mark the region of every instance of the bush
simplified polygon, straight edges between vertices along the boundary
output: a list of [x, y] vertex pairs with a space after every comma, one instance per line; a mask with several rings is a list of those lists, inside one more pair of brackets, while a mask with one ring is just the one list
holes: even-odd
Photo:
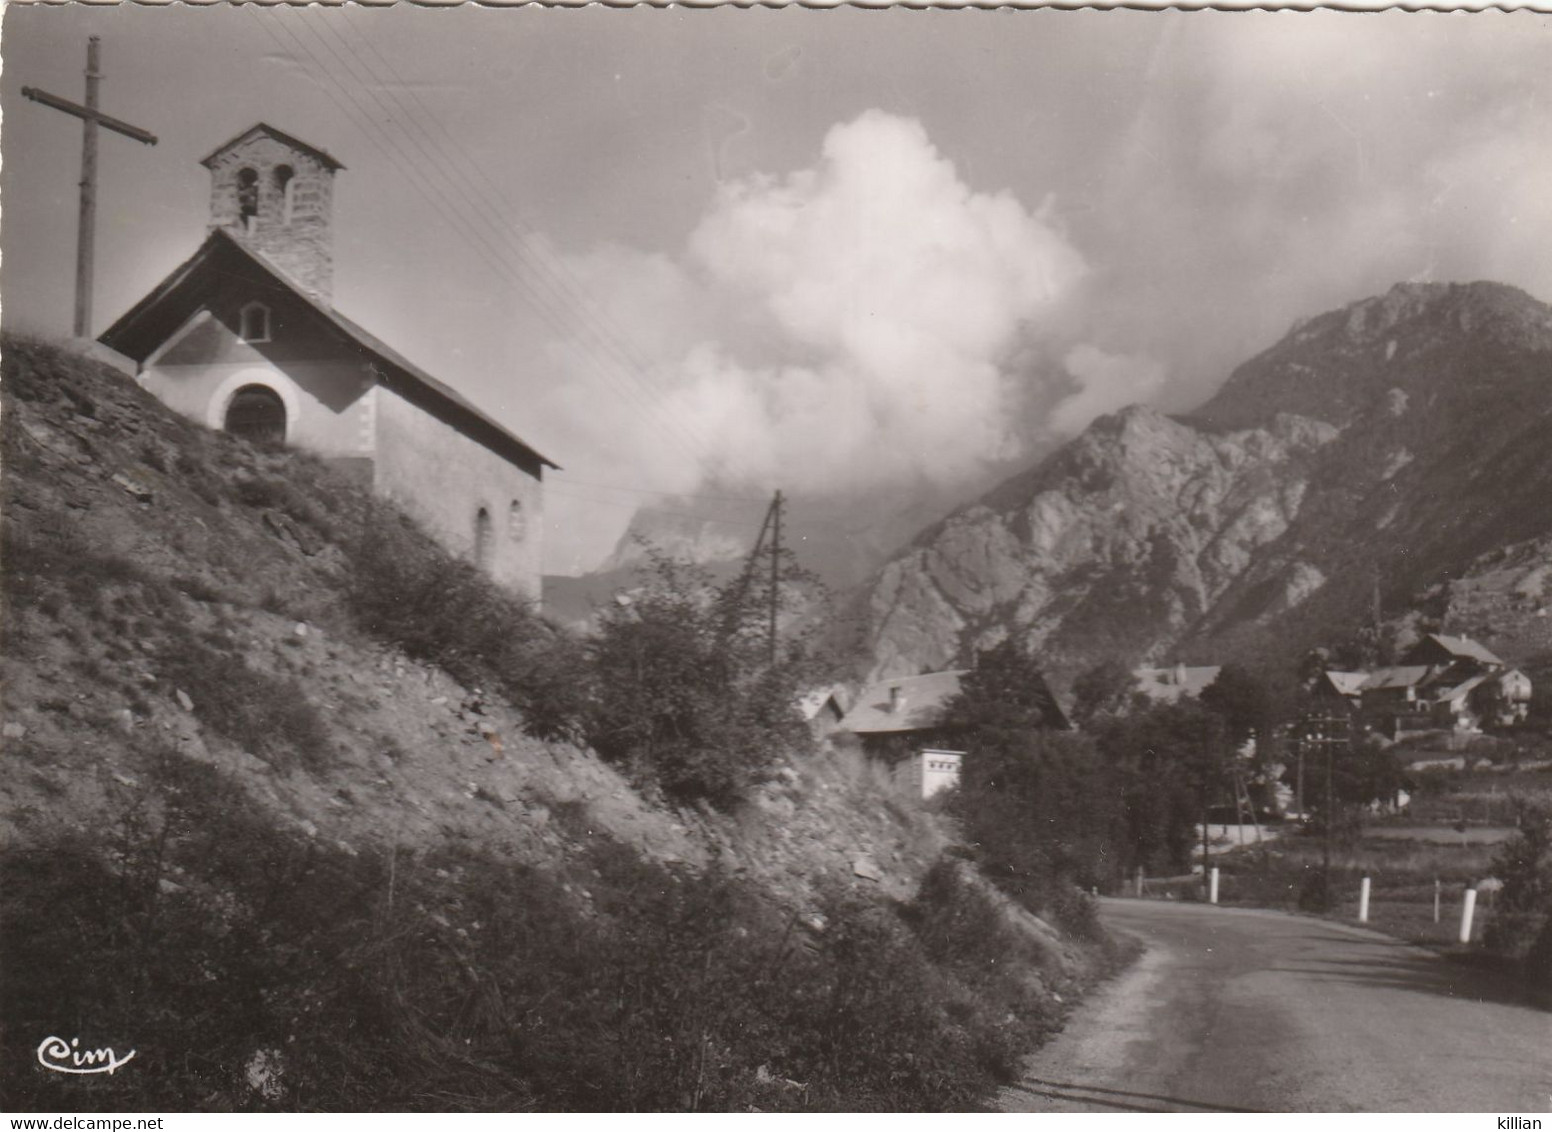
[[1003, 891], [1029, 909], [1084, 937], [1097, 938], [1100, 933], [1091, 907], [1076, 889], [1114, 883], [1119, 861], [1111, 846], [1117, 822], [1112, 774], [1087, 737], [1049, 730], [1052, 720], [1050, 695], [1034, 658], [1011, 641], [979, 655], [975, 671], [964, 679], [961, 694], [947, 706], [946, 720], [967, 748], [959, 788], [950, 803], [983, 872]]
[[494, 583], [473, 565], [450, 557], [407, 519], [384, 506], [372, 510], [350, 555], [349, 606], [366, 631], [401, 648], [410, 656], [440, 667], [467, 685], [499, 688], [523, 713], [528, 731], [542, 738], [574, 738], [578, 733], [584, 705], [585, 680], [581, 647], [566, 634], [543, 621], [529, 605]]
[[1484, 942], [1489, 948], [1516, 959], [1525, 957], [1552, 922], [1552, 807], [1544, 803], [1525, 802], [1520, 809], [1518, 834], [1503, 845], [1491, 864], [1492, 873], [1505, 884], [1496, 900], [1494, 913], [1484, 934]]
[[82, 1081], [27, 1068], [6, 1075], [0, 1102], [9, 1108], [365, 1110], [963, 1109], [1011, 1071], [1027, 1038], [1045, 1025], [1037, 989], [1007, 969], [1018, 950], [980, 895], [940, 868], [903, 915], [839, 888], [821, 898], [822, 931], [808, 928], [735, 878], [654, 864], [596, 832], [578, 849], [567, 873], [549, 874], [463, 848], [358, 855], [266, 825], [230, 778], [168, 750], [142, 751], [144, 790], [127, 790], [103, 845], [66, 836], [35, 851], [0, 851], [2, 994], [8, 1010], [0, 1053], [24, 1067], [41, 1033], [139, 1051], [134, 1071]]
[[588, 648], [591, 698], [585, 724], [588, 741], [603, 758], [626, 767], [680, 801], [704, 800], [716, 806], [730, 806], [767, 775], [779, 757], [806, 748], [811, 738], [797, 710], [798, 688], [807, 669], [800, 645], [771, 660], [764, 628], [765, 598], [740, 578], [718, 589], [699, 568], [653, 555], [651, 571], [638, 591], [604, 611]]
[[1050, 963], [1041, 945], [1015, 928], [996, 900], [979, 885], [966, 877], [964, 864], [942, 857], [925, 874], [916, 897], [902, 912], [931, 960], [984, 1000], [1005, 1005], [1006, 1013], [978, 1013], [971, 1033], [978, 1059], [1002, 1084], [1016, 1080], [1022, 1059], [1038, 1041], [1055, 1028], [1060, 1018], [1046, 997], [1037, 973]]
[[1523, 962], [1523, 969], [1526, 981], [1531, 988], [1544, 995], [1552, 995], [1552, 917], [1548, 917], [1543, 923], [1542, 927], [1528, 951]]

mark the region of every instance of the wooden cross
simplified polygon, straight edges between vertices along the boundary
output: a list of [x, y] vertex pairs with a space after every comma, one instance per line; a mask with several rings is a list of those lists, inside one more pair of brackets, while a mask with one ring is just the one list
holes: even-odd
[[99, 68], [99, 38], [89, 37], [86, 73], [86, 102], [85, 107], [31, 87], [23, 87], [21, 92], [26, 98], [83, 119], [83, 145], [78, 232], [74, 334], [78, 337], [89, 337], [90, 331], [93, 272], [97, 166], [97, 133], [101, 126], [148, 145], [156, 145], [158, 140], [153, 134], [101, 113], [98, 109], [98, 98], [101, 75]]

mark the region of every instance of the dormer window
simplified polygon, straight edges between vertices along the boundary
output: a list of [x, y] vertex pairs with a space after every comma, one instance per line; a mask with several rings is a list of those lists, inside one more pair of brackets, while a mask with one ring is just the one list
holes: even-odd
[[258, 302], [251, 302], [241, 309], [239, 317], [239, 338], [246, 343], [263, 343], [271, 340], [271, 318], [269, 308]]
[[240, 221], [246, 230], [251, 232], [257, 223], [259, 208], [259, 175], [252, 167], [245, 167], [239, 170], [237, 177], [237, 194], [239, 217]]
[[282, 224], [288, 226], [292, 223], [294, 213], [295, 175], [293, 168], [288, 165], [279, 165], [274, 171], [275, 183], [281, 197], [281, 216]]

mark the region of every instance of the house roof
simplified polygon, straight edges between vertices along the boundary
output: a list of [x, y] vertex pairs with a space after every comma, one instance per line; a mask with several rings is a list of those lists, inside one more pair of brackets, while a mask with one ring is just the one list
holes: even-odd
[[1216, 680], [1221, 670], [1220, 666], [1191, 666], [1178, 665], [1164, 668], [1140, 668], [1135, 671], [1137, 690], [1155, 702], [1172, 703], [1184, 696], [1197, 697]]
[[1454, 685], [1445, 687], [1435, 687], [1429, 691], [1430, 698], [1442, 703], [1452, 700], [1463, 694], [1467, 694], [1489, 679], [1489, 674], [1483, 673], [1478, 673]]
[[1436, 634], [1429, 634], [1419, 643], [1432, 642], [1456, 658], [1473, 660], [1486, 665], [1502, 666], [1504, 662], [1484, 646], [1470, 638]]
[[1370, 674], [1363, 672], [1353, 672], [1328, 670], [1322, 674], [1333, 689], [1343, 696], [1355, 696], [1359, 694]]
[[1369, 691], [1399, 689], [1416, 686], [1424, 682], [1435, 670], [1431, 665], [1410, 665], [1378, 669], [1368, 674], [1361, 687], [1361, 691]]
[[332, 171], [342, 170], [346, 167], [330, 154], [323, 150], [275, 128], [261, 121], [219, 146], [199, 162], [208, 168], [215, 159], [227, 150], [244, 142], [257, 133], [266, 133], [289, 146], [307, 152], [320, 160]]
[[845, 690], [840, 684], [811, 689], [800, 696], [798, 702], [799, 709], [806, 720], [811, 720], [818, 716], [828, 703], [834, 702], [836, 715], [844, 715], [846, 709]]
[[[290, 276], [219, 227], [213, 230], [196, 252], [103, 333], [99, 341], [141, 364], [167, 337], [167, 325], [176, 326], [201, 304], [197, 285], [203, 269], [214, 269], [218, 257], [235, 255], [265, 275], [266, 281], [290, 293], [374, 362], [374, 374], [390, 388], [426, 396], [476, 428], [472, 430], [490, 448], [510, 458], [560, 468], [451, 388], [437, 379], [341, 313], [306, 292]], [[171, 319], [161, 317], [176, 310]]]
[[[967, 670], [951, 670], [942, 672], [882, 680], [864, 688], [857, 701], [840, 722], [839, 728], [859, 734], [880, 734], [910, 732], [931, 728], [940, 721], [945, 706], [960, 690], [960, 682]], [[890, 711], [891, 689], [899, 689], [900, 702], [896, 711]]]

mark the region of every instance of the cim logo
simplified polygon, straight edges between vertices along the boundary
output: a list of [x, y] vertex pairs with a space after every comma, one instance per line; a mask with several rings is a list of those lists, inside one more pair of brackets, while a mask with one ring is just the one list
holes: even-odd
[[52, 1071], [80, 1075], [107, 1073], [111, 1074], [131, 1060], [138, 1051], [132, 1050], [122, 1057], [117, 1057], [112, 1047], [97, 1049], [80, 1050], [80, 1038], [73, 1038], [68, 1042], [56, 1036], [48, 1036], [37, 1048], [36, 1054], [39, 1064]]

